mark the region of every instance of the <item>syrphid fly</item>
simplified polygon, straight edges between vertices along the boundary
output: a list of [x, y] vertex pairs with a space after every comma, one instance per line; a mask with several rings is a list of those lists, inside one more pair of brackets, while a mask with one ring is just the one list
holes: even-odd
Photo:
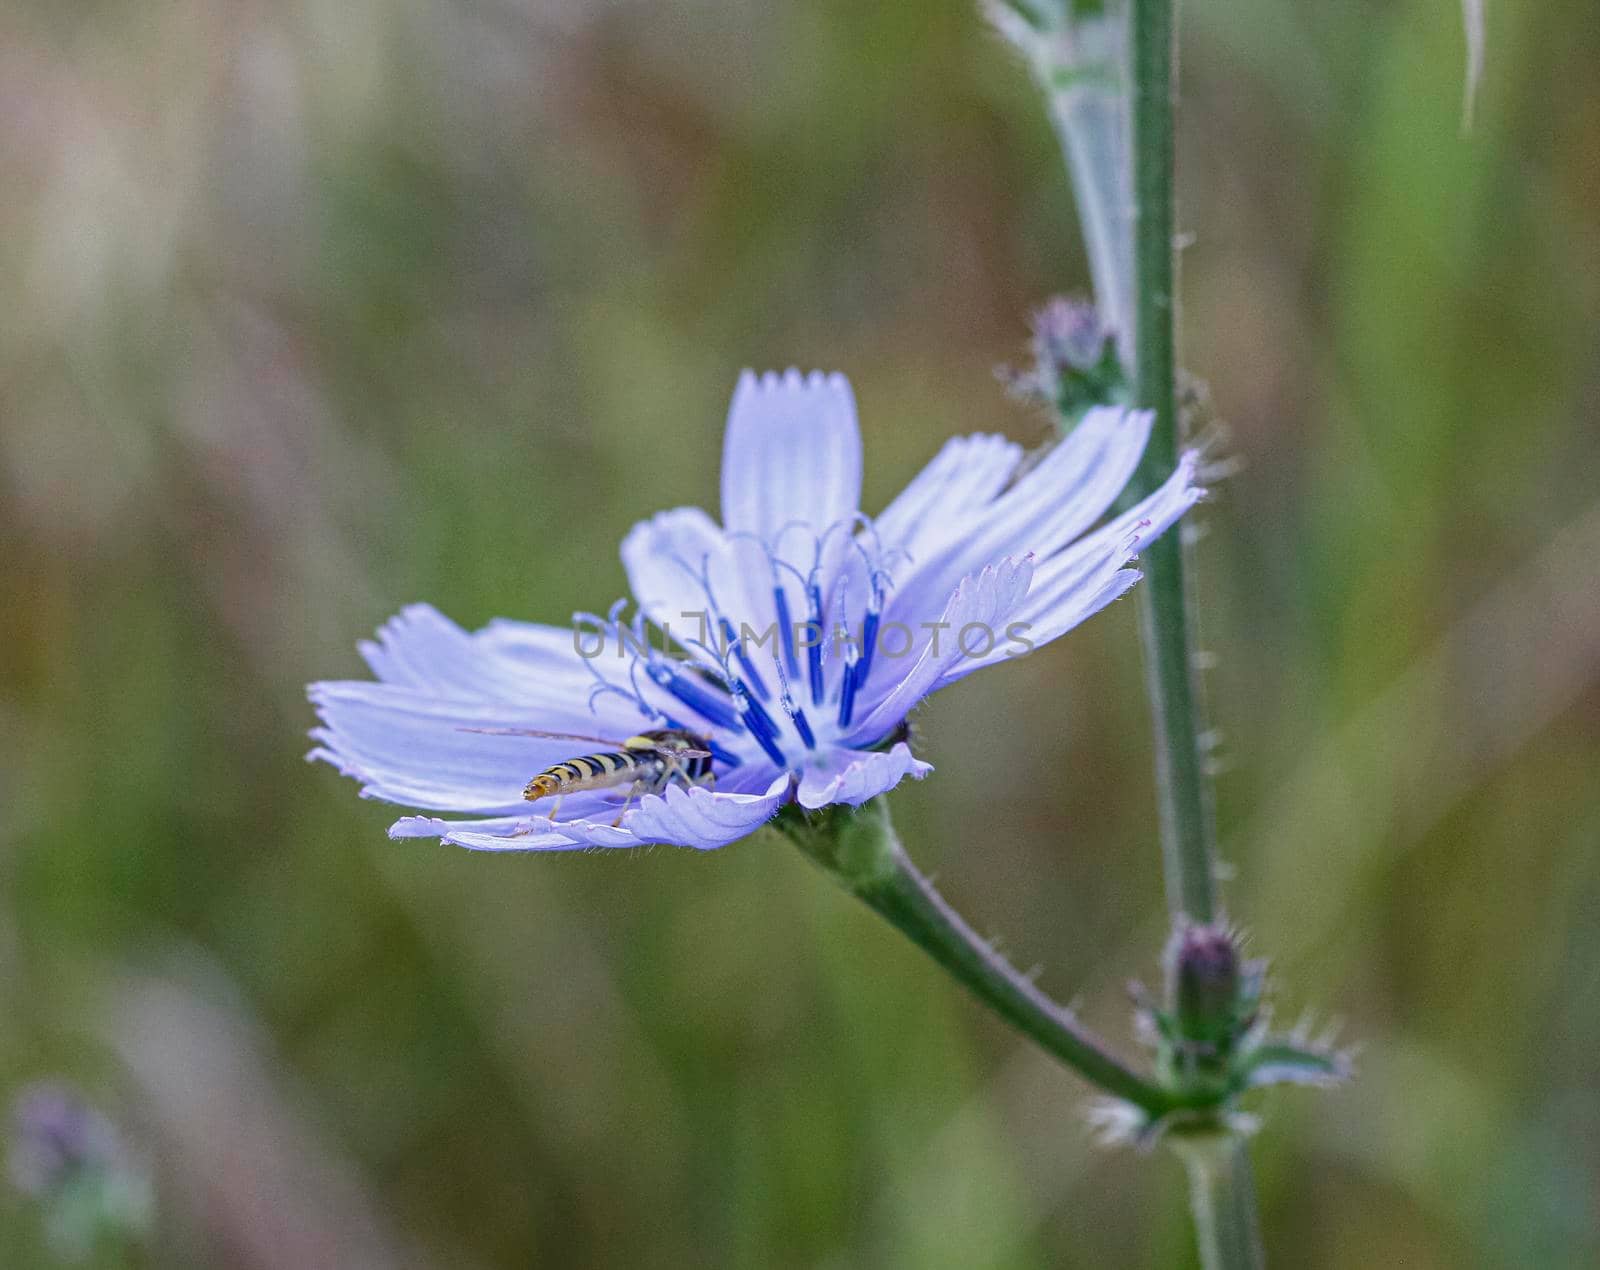
[[560, 762], [533, 776], [524, 789], [524, 799], [533, 802], [546, 797], [630, 785], [623, 813], [639, 795], [663, 793], [674, 782], [685, 787], [711, 785], [715, 779], [711, 767], [712, 754], [705, 739], [686, 730], [672, 728], [651, 730], [619, 741], [576, 734], [516, 728], [469, 728], [461, 730], [501, 735], [522, 736], [590, 743], [610, 748]]

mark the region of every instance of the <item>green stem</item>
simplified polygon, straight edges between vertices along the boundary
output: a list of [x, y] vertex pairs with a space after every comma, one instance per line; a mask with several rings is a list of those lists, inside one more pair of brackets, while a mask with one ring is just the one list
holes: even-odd
[[[1152, 493], [1173, 470], [1178, 453], [1175, 342], [1174, 168], [1175, 24], [1174, 0], [1130, 0], [1132, 89], [1131, 104], [1136, 304], [1133, 378], [1135, 404], [1156, 412], [1152, 435], [1129, 491], [1135, 499]], [[1214, 835], [1210, 797], [1199, 740], [1202, 730], [1193, 663], [1181, 532], [1174, 530], [1153, 543], [1144, 551], [1141, 608], [1148, 689], [1154, 717], [1157, 783], [1169, 910], [1208, 923], [1217, 917]]]
[[1055, 1003], [981, 938], [939, 894], [905, 854], [880, 798], [857, 810], [838, 806], [809, 817], [787, 812], [776, 826], [829, 874], [919, 946], [985, 1005], [1091, 1083], [1157, 1118], [1175, 1105], [1167, 1092], [1126, 1065], [1069, 1011]]
[[[1152, 437], [1133, 481], [1133, 494], [1139, 498], [1155, 490], [1177, 462], [1178, 426], [1176, 353], [1175, 165], [1176, 27], [1175, 0], [1130, 0], [1131, 114], [1136, 305], [1133, 379], [1135, 404], [1156, 411]], [[1213, 813], [1200, 740], [1202, 732], [1181, 532], [1160, 537], [1145, 553], [1141, 621], [1155, 737], [1157, 780], [1168, 905], [1174, 919], [1213, 922], [1218, 914]], [[1219, 1133], [1175, 1142], [1189, 1172], [1192, 1211], [1205, 1270], [1257, 1270], [1264, 1265], [1249, 1159], [1239, 1135]]]
[[1188, 1139], [1174, 1138], [1174, 1146], [1187, 1171], [1200, 1260], [1204, 1270], [1262, 1270], [1266, 1262], [1257, 1226], [1255, 1195], [1246, 1146], [1240, 1138], [1221, 1135]]

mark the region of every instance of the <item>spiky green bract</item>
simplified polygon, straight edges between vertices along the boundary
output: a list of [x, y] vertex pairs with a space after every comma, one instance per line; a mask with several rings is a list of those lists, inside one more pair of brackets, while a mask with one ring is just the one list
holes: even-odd
[[1146, 1132], [1198, 1132], [1221, 1126], [1248, 1131], [1253, 1122], [1239, 1110], [1240, 1099], [1247, 1091], [1273, 1084], [1333, 1085], [1350, 1077], [1351, 1058], [1333, 1047], [1331, 1035], [1313, 1037], [1305, 1025], [1285, 1034], [1270, 1031], [1270, 1007], [1264, 1002], [1266, 963], [1244, 957], [1241, 937], [1236, 930], [1213, 924], [1182, 923], [1170, 938], [1164, 960], [1165, 994], [1159, 1006], [1141, 989], [1136, 989], [1141, 1032], [1156, 1049], [1156, 1068], [1178, 1111], [1165, 1125], [1148, 1126]]

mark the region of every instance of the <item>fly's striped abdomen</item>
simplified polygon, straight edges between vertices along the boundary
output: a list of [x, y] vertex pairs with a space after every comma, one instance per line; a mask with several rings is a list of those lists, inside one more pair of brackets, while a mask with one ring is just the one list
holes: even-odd
[[609, 787], [656, 777], [662, 761], [652, 751], [640, 752], [613, 751], [584, 756], [554, 765], [533, 778], [524, 791], [524, 798], [531, 801], [548, 796]]

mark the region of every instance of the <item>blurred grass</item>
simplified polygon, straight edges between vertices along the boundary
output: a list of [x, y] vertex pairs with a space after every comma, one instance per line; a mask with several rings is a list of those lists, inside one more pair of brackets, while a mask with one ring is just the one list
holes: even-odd
[[[148, 1144], [163, 1198], [151, 1265], [1020, 1267], [1183, 1264], [1189, 1254], [1176, 1169], [1086, 1147], [1076, 1085], [977, 1011], [797, 859], [757, 851], [502, 861], [383, 838], [389, 812], [302, 762], [305, 680], [361, 673], [352, 644], [403, 602], [424, 597], [470, 626], [499, 613], [553, 621], [621, 594], [620, 533], [658, 507], [715, 501], [721, 415], [739, 366], [837, 366], [857, 385], [875, 509], [953, 432], [995, 428], [1032, 440], [1042, 425], [1002, 399], [990, 368], [1020, 355], [1027, 306], [1085, 280], [1062, 174], [1029, 86], [964, 5], [323, 3], [280, 9], [181, 0], [148, 6], [14, 4], [0, 15], [0, 417], [0, 1086], [51, 1073], [76, 1080]], [[1205, 515], [1203, 626], [1220, 662], [1209, 683], [1230, 769], [1219, 787], [1236, 910], [1280, 968], [1289, 1013], [1313, 1003], [1364, 1043], [1363, 1080], [1347, 1093], [1278, 1099], [1259, 1152], [1269, 1239], [1294, 1266], [1575, 1266], [1600, 1259], [1593, 1059], [1600, 1016], [1600, 722], [1595, 413], [1600, 399], [1600, 32], [1583, 0], [1489, 6], [1487, 71], [1473, 135], [1460, 137], [1461, 18], [1440, 0], [1314, 9], [1246, 2], [1187, 8], [1183, 161], [1186, 350], [1245, 464]], [[1151, 973], [1161, 907], [1133, 613], [1119, 606], [1059, 647], [943, 696], [919, 720], [938, 777], [894, 797], [906, 839], [973, 920], [1120, 1036], [1124, 977]], [[33, 1210], [0, 1204], [5, 1264], [51, 1265]]]

